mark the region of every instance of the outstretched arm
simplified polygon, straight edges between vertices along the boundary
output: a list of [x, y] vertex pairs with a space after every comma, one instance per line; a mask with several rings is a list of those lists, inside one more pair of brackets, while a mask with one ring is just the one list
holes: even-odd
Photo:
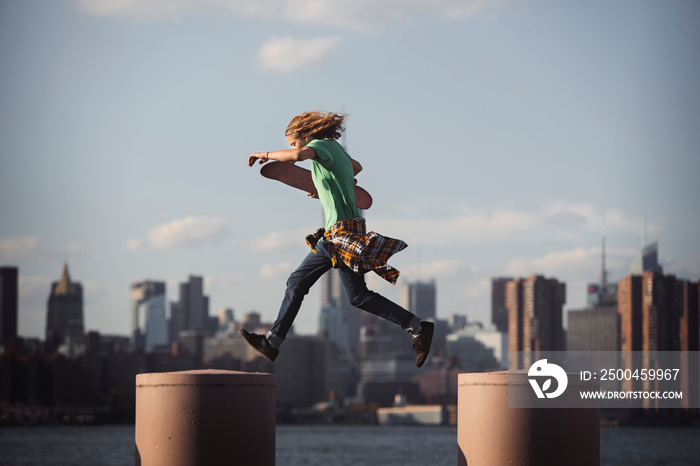
[[313, 148], [307, 147], [299, 149], [295, 149], [297, 148], [275, 151], [255, 153], [249, 156], [248, 163], [249, 167], [251, 167], [255, 164], [256, 160], [259, 160], [261, 164], [271, 160], [294, 163], [316, 157], [316, 153]]

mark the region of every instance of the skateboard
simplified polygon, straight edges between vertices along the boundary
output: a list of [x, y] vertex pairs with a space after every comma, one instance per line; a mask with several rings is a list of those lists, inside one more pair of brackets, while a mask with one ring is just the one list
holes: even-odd
[[[282, 182], [283, 183], [306, 192], [315, 192], [316, 190], [312, 180], [311, 172], [307, 169], [302, 168], [290, 163], [285, 162], [273, 161], [263, 165], [260, 172], [264, 177]], [[363, 210], [369, 209], [372, 204], [372, 198], [366, 190], [356, 185], [355, 184], [354, 189], [357, 207]]]

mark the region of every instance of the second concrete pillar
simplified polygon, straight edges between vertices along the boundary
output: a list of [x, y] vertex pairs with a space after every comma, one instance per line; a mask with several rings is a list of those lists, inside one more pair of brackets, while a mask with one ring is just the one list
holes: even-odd
[[275, 464], [276, 407], [275, 386], [275, 376], [271, 374], [210, 370], [197, 370], [181, 372], [138, 374], [136, 380], [136, 466], [142, 466], [255, 465], [266, 466]]

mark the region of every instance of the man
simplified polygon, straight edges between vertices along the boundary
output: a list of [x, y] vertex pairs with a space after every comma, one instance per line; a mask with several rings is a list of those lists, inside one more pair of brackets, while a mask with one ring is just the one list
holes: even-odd
[[248, 164], [251, 168], [258, 160], [261, 164], [271, 160], [293, 163], [310, 159], [312, 177], [316, 191], [308, 195], [320, 199], [324, 210], [325, 226], [310, 243], [312, 250], [288, 279], [286, 291], [275, 323], [266, 335], [258, 335], [241, 329], [240, 333], [256, 350], [271, 361], [276, 358], [306, 294], [317, 280], [332, 267], [339, 268], [341, 280], [351, 305], [393, 322], [412, 335], [417, 367], [421, 367], [429, 355], [435, 325], [422, 319], [382, 296], [367, 289], [363, 274], [371, 270], [395, 285], [399, 272], [386, 263], [390, 256], [406, 247], [406, 243], [371, 232], [366, 234], [364, 219], [359, 216], [354, 194], [354, 177], [362, 170], [362, 166], [348, 155], [337, 140], [342, 134], [345, 115], [332, 113], [306, 112], [293, 118], [284, 134], [293, 149], [255, 153], [249, 156]]

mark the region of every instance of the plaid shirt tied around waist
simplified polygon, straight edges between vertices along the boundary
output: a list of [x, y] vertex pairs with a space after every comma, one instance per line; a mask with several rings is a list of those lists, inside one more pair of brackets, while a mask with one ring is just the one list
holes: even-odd
[[333, 267], [338, 268], [340, 260], [358, 274], [362, 274], [373, 271], [394, 285], [398, 279], [400, 272], [386, 263], [392, 255], [405, 249], [407, 245], [404, 241], [387, 237], [374, 232], [366, 233], [365, 221], [361, 216], [338, 221], [328, 232], [321, 228], [314, 233], [306, 237], [306, 242], [314, 252], [318, 240], [323, 236], [329, 243]]

